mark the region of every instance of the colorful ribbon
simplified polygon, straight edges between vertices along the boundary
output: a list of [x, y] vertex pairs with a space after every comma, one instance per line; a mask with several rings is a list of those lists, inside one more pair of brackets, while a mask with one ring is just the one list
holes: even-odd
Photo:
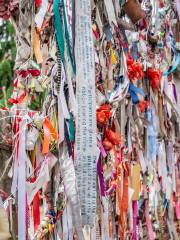
[[[65, 64], [65, 56], [64, 52], [65, 50], [65, 46], [63, 32], [62, 21], [59, 10], [59, 0], [54, 0], [53, 4], [54, 16], [54, 25], [55, 25], [57, 41], [60, 54], [60, 55], [62, 59], [63, 64]], [[63, 14], [64, 21], [65, 35], [67, 48], [68, 54], [72, 68], [75, 74], [75, 65], [73, 60], [73, 56], [71, 50], [69, 36], [67, 24], [65, 8], [64, 0], [62, 0]]]
[[133, 104], [135, 104], [139, 103], [139, 99], [138, 94], [142, 95], [142, 97], [144, 97], [144, 93], [142, 89], [137, 87], [132, 83], [130, 83], [129, 88], [129, 90], [128, 91], [131, 96], [131, 97]]
[[168, 76], [169, 74], [174, 72], [177, 68], [180, 63], [180, 53], [179, 53], [176, 60], [174, 64], [169, 71], [163, 73], [163, 76]]
[[46, 118], [45, 119], [43, 123], [44, 134], [44, 138], [42, 152], [43, 154], [47, 154], [49, 152], [49, 148], [51, 136], [55, 141], [58, 139], [58, 136], [52, 124], [49, 120], [50, 119]]

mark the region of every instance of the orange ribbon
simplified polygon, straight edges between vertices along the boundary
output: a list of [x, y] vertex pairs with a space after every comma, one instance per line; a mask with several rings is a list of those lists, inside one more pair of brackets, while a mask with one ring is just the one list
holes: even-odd
[[41, 64], [43, 61], [42, 54], [40, 49], [40, 45], [39, 34], [35, 28], [34, 35], [34, 53], [38, 64]]
[[50, 119], [46, 118], [45, 119], [43, 123], [44, 137], [43, 144], [42, 153], [45, 154], [49, 152], [50, 139], [51, 137], [56, 141], [58, 138], [58, 136], [52, 124], [49, 120]]

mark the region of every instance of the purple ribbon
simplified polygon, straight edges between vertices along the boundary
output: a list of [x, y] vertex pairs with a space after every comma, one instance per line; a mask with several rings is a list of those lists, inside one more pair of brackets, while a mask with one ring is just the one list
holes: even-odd
[[103, 171], [101, 163], [101, 159], [99, 158], [97, 165], [97, 169], [99, 180], [100, 188], [101, 192], [101, 196], [105, 196], [105, 184], [103, 176]]

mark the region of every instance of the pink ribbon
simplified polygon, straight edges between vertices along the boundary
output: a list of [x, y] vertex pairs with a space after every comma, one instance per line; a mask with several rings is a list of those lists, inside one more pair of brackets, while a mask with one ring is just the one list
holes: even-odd
[[[27, 194], [26, 195], [26, 229], [28, 229], [29, 225], [29, 211], [28, 207]], [[26, 231], [26, 240], [28, 240], [28, 231]]]
[[107, 154], [102, 143], [102, 141], [99, 141], [98, 143], [100, 151], [103, 157], [106, 158], [107, 156]]
[[176, 216], [179, 221], [180, 219], [180, 203], [176, 202]]
[[137, 201], [133, 201], [132, 203], [133, 211], [133, 240], [137, 240], [136, 228], [137, 226], [137, 218], [138, 206]]
[[148, 201], [146, 201], [145, 213], [146, 219], [146, 223], [148, 231], [148, 239], [150, 240], [154, 240], [155, 238], [151, 222], [149, 215], [149, 210]]

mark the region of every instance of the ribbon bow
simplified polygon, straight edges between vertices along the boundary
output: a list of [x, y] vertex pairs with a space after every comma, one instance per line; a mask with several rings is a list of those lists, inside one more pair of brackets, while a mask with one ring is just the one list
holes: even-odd
[[40, 75], [40, 70], [36, 69], [29, 69], [25, 70], [21, 70], [17, 71], [17, 74], [24, 78], [25, 78], [30, 74], [34, 77], [36, 77]]

